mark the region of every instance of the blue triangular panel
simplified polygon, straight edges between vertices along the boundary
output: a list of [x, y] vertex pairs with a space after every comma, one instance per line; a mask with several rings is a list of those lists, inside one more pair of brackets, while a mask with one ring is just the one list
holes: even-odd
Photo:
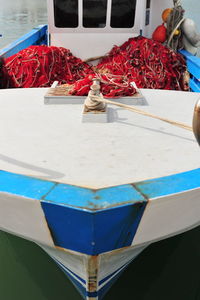
[[42, 207], [44, 211], [48, 225], [51, 231], [55, 244], [60, 247], [91, 255], [95, 255], [131, 245], [136, 231], [146, 205], [146, 201], [139, 202], [96, 211], [88, 211], [83, 209], [79, 209], [62, 205], [54, 204], [46, 202], [42, 202]]

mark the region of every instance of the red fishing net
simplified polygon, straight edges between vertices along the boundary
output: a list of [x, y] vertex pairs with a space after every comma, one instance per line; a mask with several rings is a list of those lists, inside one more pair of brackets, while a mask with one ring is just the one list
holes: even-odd
[[80, 59], [73, 56], [71, 52], [67, 49], [61, 47], [57, 47], [53, 46], [49, 47], [44, 45], [42, 46], [31, 46], [8, 58], [4, 60], [3, 69], [3, 86], [8, 88], [10, 87], [14, 88], [17, 87], [21, 88], [38, 87], [48, 87], [55, 81], [59, 81], [59, 83], [73, 83], [81, 78], [84, 78], [87, 74], [92, 72], [91, 67]]
[[91, 74], [87, 76], [83, 79], [81, 79], [75, 82], [71, 91], [70, 90], [70, 94], [74, 95], [81, 96], [87, 95], [93, 82], [92, 79], [97, 78], [101, 79], [101, 92], [105, 97], [110, 98], [114, 98], [126, 96], [131, 96], [135, 94], [136, 93], [136, 89], [132, 86], [130, 82], [123, 78], [123, 76], [110, 74], [106, 74], [94, 73], [96, 74]]
[[87, 95], [93, 78], [97, 77], [101, 79], [101, 91], [105, 97], [109, 97], [132, 96], [136, 91], [130, 82], [134, 81], [139, 88], [144, 88], [182, 90], [187, 90], [189, 86], [185, 85], [184, 76], [186, 69], [186, 65], [183, 57], [179, 54], [157, 42], [143, 37], [132, 38], [119, 47], [115, 46], [99, 63], [95, 68], [79, 59], [71, 54], [70, 50], [60, 47], [36, 46], [31, 46], [4, 60], [2, 70], [1, 86], [4, 88], [17, 87], [25, 88], [32, 87], [49, 87], [55, 80], [62, 84], [68, 84], [72, 85], [71, 94], [76, 95]]
[[130, 38], [129, 40], [119, 47], [115, 46], [109, 53], [97, 66], [97, 68], [100, 73], [105, 72], [113, 74], [117, 74], [126, 77], [128, 81], [134, 81], [139, 88], [161, 89], [180, 90], [188, 90], [188, 87], [184, 79], [186, 70], [187, 70], [185, 61], [183, 56], [164, 46], [160, 43], [153, 40], [142, 37], [137, 37], [135, 38]]

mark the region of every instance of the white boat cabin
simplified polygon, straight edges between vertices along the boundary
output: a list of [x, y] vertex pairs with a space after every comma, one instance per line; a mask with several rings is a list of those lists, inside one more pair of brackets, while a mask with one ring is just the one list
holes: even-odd
[[162, 20], [161, 16], [164, 9], [173, 6], [173, 0], [48, 0], [48, 17], [50, 41], [50, 45], [61, 46], [70, 49], [73, 54], [83, 59], [96, 56], [103, 55], [109, 51], [114, 45], [119, 45], [126, 41], [128, 38], [136, 36], [140, 34], [147, 37], [151, 37], [152, 33], [157, 26], [162, 24]]

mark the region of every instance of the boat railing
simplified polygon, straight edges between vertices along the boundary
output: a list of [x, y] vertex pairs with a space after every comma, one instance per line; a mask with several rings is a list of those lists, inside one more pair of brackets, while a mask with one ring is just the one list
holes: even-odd
[[190, 53], [185, 50], [181, 50], [180, 53], [185, 57], [187, 65], [187, 68], [190, 75], [190, 87], [191, 91], [196, 92], [200, 92], [200, 58]]
[[17, 53], [21, 50], [29, 46], [34, 45], [39, 45], [43, 44], [47, 45], [48, 33], [47, 35], [48, 26], [46, 25], [39, 25], [31, 30], [31, 31], [24, 35], [19, 38], [5, 47], [1, 49], [0, 50], [0, 57], [5, 58], [9, 57]]

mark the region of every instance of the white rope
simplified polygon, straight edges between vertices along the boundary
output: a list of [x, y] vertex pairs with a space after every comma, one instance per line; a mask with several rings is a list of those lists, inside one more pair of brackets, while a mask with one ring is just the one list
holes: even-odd
[[176, 31], [185, 20], [185, 18], [182, 18], [176, 26], [171, 33], [167, 43], [168, 47], [169, 46], [172, 39]]
[[165, 118], [149, 113], [137, 108], [127, 105], [117, 102], [105, 99], [103, 96], [93, 96], [91, 100], [93, 99], [94, 100], [98, 102], [101, 102], [118, 106], [126, 109], [139, 114], [163, 121], [175, 126], [180, 127], [187, 130], [192, 131], [193, 131], [192, 127], [186, 124], [179, 122], [178, 122]]
[[101, 93], [98, 97], [98, 95], [95, 95], [95, 92], [91, 90], [90, 92], [89, 90], [89, 92], [84, 104], [85, 104], [86, 107], [89, 111], [92, 110], [100, 111], [105, 109], [105, 103], [101, 101], [99, 101], [100, 96], [101, 98]]

